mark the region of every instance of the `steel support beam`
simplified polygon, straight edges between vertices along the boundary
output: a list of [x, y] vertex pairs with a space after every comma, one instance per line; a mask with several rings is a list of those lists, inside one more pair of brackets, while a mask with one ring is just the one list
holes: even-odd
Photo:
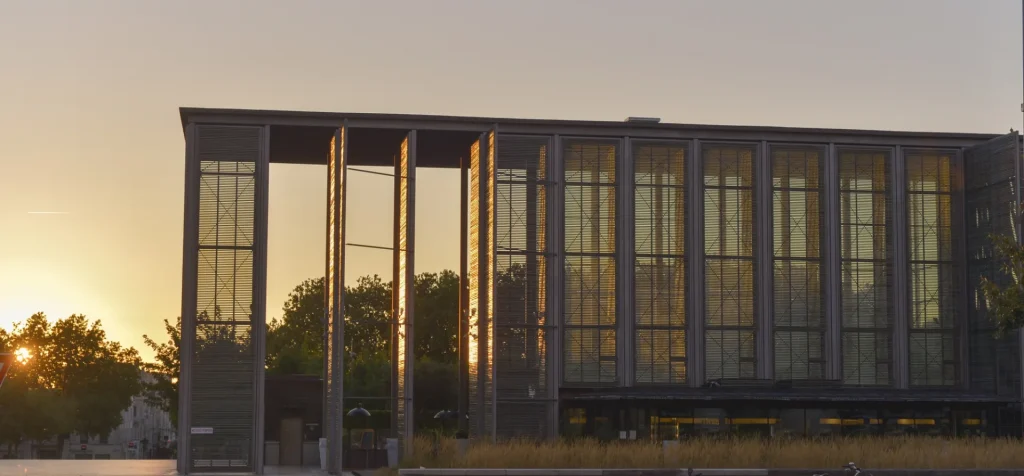
[[339, 475], [343, 466], [342, 457], [343, 453], [344, 377], [344, 314], [345, 296], [344, 275], [345, 259], [347, 164], [348, 160], [346, 142], [349, 130], [344, 126], [336, 130], [331, 140], [328, 167], [329, 176], [328, 265], [326, 284], [328, 345], [324, 348], [328, 359], [324, 384], [327, 389], [327, 405], [324, 410], [326, 435], [328, 447], [328, 472]]
[[907, 219], [907, 190], [905, 162], [901, 147], [897, 146], [893, 152], [891, 164], [891, 174], [892, 200], [891, 207], [893, 230], [893, 282], [889, 284], [893, 287], [894, 309], [892, 328], [892, 386], [903, 389], [909, 388], [909, 310], [908, 273], [909, 269], [908, 256], [909, 252], [908, 239], [909, 225]]
[[199, 246], [198, 239], [199, 203], [199, 159], [195, 152], [196, 142], [196, 124], [190, 124], [186, 127], [185, 148], [185, 178], [182, 283], [181, 332], [179, 348], [180, 362], [177, 438], [178, 445], [177, 470], [179, 474], [188, 474], [191, 468], [190, 458], [191, 450], [190, 432], [192, 387], [191, 382], [193, 356], [196, 331], [193, 316], [197, 307], [197, 271]]
[[469, 361], [470, 357], [469, 348], [469, 289], [468, 274], [469, 258], [468, 254], [469, 226], [469, 160], [465, 158], [461, 160], [460, 175], [460, 274], [458, 344], [459, 350], [458, 430], [464, 434], [468, 434], [469, 428], [469, 421], [467, 417], [469, 413]]
[[688, 190], [689, 212], [687, 216], [687, 230], [688, 256], [687, 265], [689, 269], [688, 303], [687, 362], [688, 383], [690, 387], [701, 387], [704, 382], [705, 359], [704, 350], [704, 330], [705, 326], [704, 303], [706, 285], [704, 279], [705, 264], [704, 251], [704, 211], [703, 162], [700, 140], [693, 140], [691, 144], [690, 159], [686, 177]]
[[755, 275], [756, 279], [755, 296], [756, 307], [755, 312], [757, 325], [756, 350], [757, 359], [756, 370], [758, 378], [771, 380], [774, 376], [773, 343], [773, 277], [772, 174], [770, 153], [767, 141], [762, 141], [757, 149], [754, 180], [756, 237], [755, 242]]
[[622, 142], [622, 150], [620, 154], [619, 175], [617, 182], [618, 207], [617, 234], [618, 257], [617, 290], [616, 295], [620, 307], [618, 329], [619, 353], [619, 370], [620, 382], [623, 387], [630, 387], [634, 385], [635, 357], [635, 344], [636, 340], [634, 295], [635, 249], [634, 203], [635, 189], [634, 159], [631, 139], [626, 136]]
[[270, 127], [264, 125], [259, 160], [256, 165], [254, 237], [254, 268], [251, 334], [250, 339], [253, 347], [254, 375], [254, 435], [253, 464], [256, 474], [263, 474], [265, 454], [265, 380], [266, 340], [267, 262], [268, 251], [267, 246], [269, 206], [270, 136]]
[[828, 144], [827, 155], [824, 164], [824, 203], [826, 212], [824, 217], [826, 242], [822, 255], [826, 282], [825, 300], [826, 310], [825, 337], [824, 347], [825, 357], [825, 375], [827, 379], [838, 380], [842, 378], [842, 361], [841, 334], [842, 320], [840, 303], [841, 289], [841, 279], [840, 208], [838, 155], [835, 144]]
[[414, 353], [415, 285], [414, 251], [415, 235], [415, 188], [417, 131], [409, 131], [402, 143], [395, 173], [398, 186], [396, 194], [395, 211], [397, 215], [397, 227], [395, 231], [395, 245], [397, 273], [394, 278], [395, 310], [397, 334], [395, 345], [399, 355], [395, 363], [397, 370], [397, 406], [395, 414], [397, 422], [401, 453], [412, 443], [415, 428], [414, 421], [413, 400], [414, 396], [413, 379], [415, 357]]
[[969, 362], [970, 306], [970, 286], [968, 282], [970, 274], [967, 257], [967, 209], [966, 204], [964, 154], [962, 148], [953, 154], [952, 179], [953, 193], [952, 197], [953, 253], [957, 273], [963, 275], [965, 279], [958, 279], [955, 292], [961, 296], [956, 300], [955, 339], [957, 364], [956, 373], [956, 386], [965, 390], [970, 389]]
[[548, 386], [553, 398], [549, 426], [551, 433], [548, 438], [557, 439], [559, 432], [560, 415], [559, 394], [564, 354], [562, 327], [563, 314], [564, 232], [564, 181], [563, 154], [560, 137], [556, 135], [551, 138], [547, 177], [549, 182], [547, 208], [547, 247], [548, 264], [547, 269], [548, 283], [547, 302]]

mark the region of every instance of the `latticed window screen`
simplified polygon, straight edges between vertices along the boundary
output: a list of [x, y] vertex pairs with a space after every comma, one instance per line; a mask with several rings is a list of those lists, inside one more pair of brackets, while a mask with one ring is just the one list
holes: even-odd
[[258, 127], [198, 126], [196, 152], [200, 161], [197, 288], [196, 332], [192, 359], [192, 398], [190, 427], [214, 427], [214, 433], [190, 435], [193, 468], [252, 468], [254, 393], [254, 361], [250, 335], [252, 329], [256, 184], [256, 169], [260, 154], [261, 133]]
[[841, 270], [841, 335], [843, 358], [843, 382], [852, 385], [890, 385], [892, 327], [891, 252], [890, 156], [886, 151], [840, 151], [839, 159]]
[[819, 379], [824, 377], [823, 340], [825, 326], [822, 257], [822, 152], [817, 148], [773, 148], [771, 153], [772, 183], [774, 330], [775, 378], [780, 380], [799, 379]]
[[564, 335], [565, 351], [563, 380], [569, 383], [613, 383], [617, 381], [616, 340], [616, 165], [618, 153], [618, 141], [567, 139], [564, 143], [564, 238], [565, 254], [564, 277]]
[[546, 257], [548, 184], [547, 177], [549, 138], [499, 135], [497, 141], [496, 186], [496, 258], [497, 264], [494, 327], [496, 332], [494, 363], [498, 423], [496, 429], [498, 437], [546, 437], [550, 406], [545, 402], [548, 398], [547, 335], [547, 261]]
[[681, 384], [686, 382], [686, 268], [685, 245], [686, 197], [685, 175], [687, 143], [643, 142], [637, 141], [632, 143], [634, 167], [635, 253], [635, 278], [634, 282], [636, 331], [635, 379], [639, 383]]
[[956, 347], [957, 281], [957, 268], [955, 264], [952, 218], [953, 195], [952, 190], [952, 157], [949, 153], [929, 152], [909, 152], [905, 159], [908, 195], [907, 206], [909, 226], [909, 288], [910, 292], [909, 347], [910, 384], [924, 386], [955, 385], [957, 353]]
[[1014, 278], [1001, 270], [1002, 263], [994, 252], [991, 235], [1015, 236], [1015, 204], [1018, 199], [1016, 168], [1020, 160], [1019, 135], [1014, 132], [964, 150], [964, 165], [967, 272], [969, 324], [968, 363], [969, 386], [972, 390], [993, 394], [1016, 396], [1020, 392], [1019, 351], [1015, 337], [995, 339], [992, 317], [988, 312], [988, 306], [979, 284], [983, 276], [1002, 286], [1012, 283]]
[[708, 145], [703, 148], [705, 260], [705, 378], [754, 378], [756, 374], [756, 326], [755, 309], [754, 248], [755, 239], [754, 162], [757, 148], [746, 146], [728, 146]]

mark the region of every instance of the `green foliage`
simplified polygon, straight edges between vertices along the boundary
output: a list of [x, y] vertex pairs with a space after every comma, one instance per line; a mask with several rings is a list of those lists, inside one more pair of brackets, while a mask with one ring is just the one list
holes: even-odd
[[4, 348], [11, 351], [21, 348], [28, 349], [32, 357], [13, 366], [0, 396], [6, 414], [0, 421], [0, 440], [15, 445], [20, 439], [41, 440], [57, 436], [60, 445], [70, 432], [88, 435], [105, 435], [121, 424], [121, 412], [130, 406], [132, 397], [141, 393], [140, 372], [141, 360], [135, 349], [122, 347], [119, 343], [108, 340], [99, 320], [91, 322], [81, 315], [75, 315], [50, 323], [43, 314], [35, 314], [22, 324], [16, 324], [11, 332], [2, 336]]
[[1013, 236], [996, 235], [991, 237], [996, 255], [1001, 258], [1002, 262], [995, 276], [982, 276], [981, 281], [981, 288], [986, 300], [989, 315], [996, 327], [996, 333], [998, 337], [1004, 337], [1009, 333], [1024, 326], [1024, 284], [1021, 279], [1024, 274], [1024, 247], [1020, 246]]
[[[440, 409], [455, 409], [457, 402], [457, 343], [459, 276], [451, 270], [438, 273], [423, 273], [416, 277], [415, 355], [416, 419], [424, 427], [437, 426], [433, 416]], [[377, 421], [388, 414], [380, 397], [390, 397], [391, 383], [390, 359], [392, 284], [375, 275], [359, 277], [356, 284], [346, 288], [345, 337], [345, 394], [354, 404], [362, 399]], [[293, 289], [283, 307], [283, 316], [267, 324], [266, 365], [268, 375], [322, 375], [325, 306], [323, 277], [304, 281]], [[181, 330], [179, 319], [174, 326], [165, 320], [166, 342], [159, 343], [144, 335], [146, 343], [156, 354], [156, 362], [146, 364], [145, 369], [154, 375], [155, 381], [146, 385], [148, 399], [170, 412], [173, 422], [177, 422], [177, 377], [180, 371], [179, 351]], [[197, 346], [234, 346], [240, 353], [248, 350], [248, 341], [237, 337], [229, 326], [201, 326], [197, 334]], [[212, 320], [201, 314], [200, 320], [217, 321], [221, 312], [217, 309]]]
[[155, 354], [156, 361], [145, 363], [143, 367], [152, 376], [153, 380], [148, 382], [144, 382], [147, 403], [154, 405], [168, 412], [173, 425], [177, 428], [178, 402], [178, 378], [180, 374], [180, 359], [179, 348], [181, 340], [181, 320], [179, 316], [173, 327], [167, 319], [163, 321], [168, 340], [159, 344], [147, 335], [143, 335], [146, 345], [152, 349]]

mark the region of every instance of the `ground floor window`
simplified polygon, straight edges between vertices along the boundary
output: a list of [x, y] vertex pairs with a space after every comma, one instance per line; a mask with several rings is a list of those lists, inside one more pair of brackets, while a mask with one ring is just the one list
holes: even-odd
[[771, 404], [762, 401], [750, 402], [693, 402], [645, 403], [625, 401], [609, 402], [569, 402], [562, 402], [562, 437], [587, 437], [605, 440], [640, 440], [659, 441], [706, 437], [758, 436], [770, 438], [843, 436], [847, 437], [917, 435], [940, 436], [1021, 436], [1021, 412], [1012, 405], [980, 404], [884, 403], [868, 403], [830, 404], [782, 402]]

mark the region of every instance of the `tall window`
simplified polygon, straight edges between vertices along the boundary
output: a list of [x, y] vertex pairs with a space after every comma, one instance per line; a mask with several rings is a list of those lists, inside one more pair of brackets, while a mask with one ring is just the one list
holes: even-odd
[[909, 288], [910, 293], [909, 346], [910, 384], [918, 386], [947, 386], [956, 384], [956, 355], [955, 336], [957, 287], [953, 248], [951, 156], [947, 153], [929, 152], [907, 153], [905, 162], [908, 192], [907, 209], [909, 225]]
[[841, 282], [843, 381], [851, 385], [890, 385], [892, 327], [891, 252], [889, 153], [876, 151], [841, 151], [839, 159], [840, 198]]
[[774, 338], [775, 374], [776, 379], [819, 379], [824, 377], [823, 338], [825, 320], [821, 247], [822, 242], [821, 173], [822, 155], [819, 149], [805, 148], [772, 149], [773, 227]]
[[709, 146], [703, 148], [705, 257], [705, 370], [707, 379], [726, 378], [754, 378], [756, 374], [756, 338], [754, 273], [755, 211], [753, 178], [754, 174], [753, 160], [757, 148], [744, 146]]
[[565, 344], [564, 381], [571, 383], [613, 383], [617, 381], [616, 362], [616, 167], [618, 141], [578, 140], [565, 140], [564, 153], [565, 262], [564, 275], [564, 328]]
[[633, 142], [634, 174], [635, 256], [636, 381], [640, 383], [686, 383], [686, 277], [685, 238], [686, 202], [685, 170], [687, 144]]

